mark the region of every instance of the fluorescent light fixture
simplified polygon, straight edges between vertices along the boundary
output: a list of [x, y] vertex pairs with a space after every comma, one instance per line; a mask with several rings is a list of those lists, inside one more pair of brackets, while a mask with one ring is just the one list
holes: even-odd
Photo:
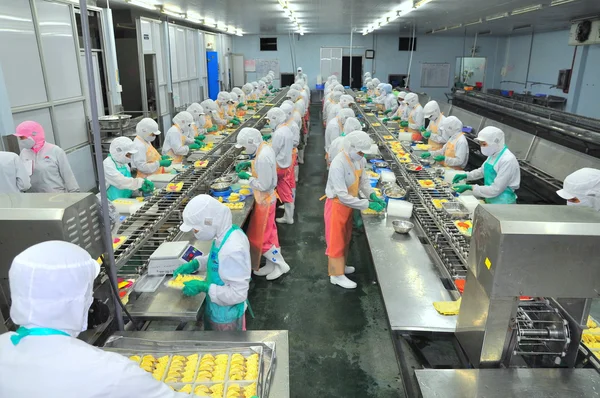
[[185, 14], [179, 13], [162, 8], [161, 11], [161, 13], [177, 18], [185, 18], [186, 16]]
[[152, 4], [146, 3], [142, 1], [138, 0], [129, 0], [126, 2], [132, 5], [150, 10], [156, 11], [158, 8], [158, 7]]
[[491, 21], [507, 17], [509, 16], [508, 12], [504, 12], [504, 13], [494, 15], [486, 17], [485, 20], [487, 21]]
[[511, 15], [517, 15], [539, 10], [543, 7], [542, 4], [536, 4], [538, 5], [534, 5], [516, 9], [511, 12]]
[[235, 34], [237, 35], [235, 36], [241, 36], [239, 37], [243, 36], [243, 31], [241, 29], [237, 29]]
[[552, 0], [550, 4], [550, 6], [558, 6], [570, 3], [578, 0]]
[[227, 31], [227, 26], [223, 23], [219, 22], [217, 25], [217, 29], [224, 31]]
[[187, 20], [193, 23], [201, 24], [203, 23], [203, 19], [202, 18], [199, 14], [193, 13], [187, 13], [186, 17], [186, 21]]
[[207, 26], [216, 28], [217, 27], [217, 23], [212, 19], [208, 18], [205, 18], [204, 23]]
[[299, 33], [302, 37], [304, 34], [304, 30], [301, 29], [299, 32]]
[[524, 30], [532, 28], [532, 25], [528, 24], [526, 25], [522, 25], [513, 27], [512, 31]]
[[285, 8], [286, 6], [287, 8], [287, 1], [285, 0], [278, 0], [281, 7]]
[[400, 14], [400, 12], [393, 12], [388, 14], [386, 20], [387, 18], [388, 23], [391, 22], [395, 21], [399, 16]]
[[464, 26], [469, 26], [478, 24], [482, 23], [482, 19], [481, 18], [477, 20], [472, 22], [466, 23], [465, 22]]
[[458, 24], [453, 26], [447, 27], [447, 30], [450, 30], [460, 28], [464, 25], [461, 24]]
[[422, 0], [418, 2], [413, 6], [416, 8], [420, 7], [432, 1], [433, 0]]

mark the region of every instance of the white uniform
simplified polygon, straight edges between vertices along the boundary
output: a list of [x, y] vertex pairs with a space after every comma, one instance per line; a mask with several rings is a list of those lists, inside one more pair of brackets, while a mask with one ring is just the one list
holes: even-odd
[[329, 162], [330, 165], [333, 160], [343, 149], [344, 139], [346, 137], [340, 136], [339, 136], [332, 141], [328, 151], [327, 151]]
[[409, 127], [410, 129], [419, 130], [424, 126], [424, 114], [423, 107], [419, 104], [417, 104], [414, 110], [410, 109], [407, 110], [407, 121], [408, 119], [408, 115], [409, 117], [412, 112], [412, 117], [415, 123], [411, 124], [412, 123], [409, 123]]
[[137, 153], [131, 155], [132, 161], [132, 165], [138, 170], [143, 173], [147, 175], [151, 175], [158, 171], [160, 166], [159, 161], [152, 162], [148, 162], [146, 156], [148, 147], [152, 145], [138, 136], [133, 141], [134, 147], [137, 151]]
[[[366, 159], [362, 158], [358, 161], [353, 161], [351, 166], [343, 152], [339, 154], [333, 160], [330, 166], [326, 188], [326, 196], [330, 199], [337, 197], [343, 205], [354, 209], [363, 210], [369, 208], [369, 200], [351, 196], [348, 192], [348, 187], [352, 185], [355, 180], [355, 170], [364, 169], [366, 165]], [[374, 191], [370, 184], [368, 176], [363, 170], [359, 185], [359, 190], [368, 198]]]
[[67, 157], [65, 151], [56, 145], [46, 142], [37, 154], [33, 150], [24, 148], [20, 153], [20, 157], [24, 164], [26, 171], [31, 174], [31, 189], [27, 192], [34, 193], [49, 193], [58, 192], [62, 193], [79, 192], [79, 186], [73, 173]]
[[[174, 155], [184, 156], [189, 153], [189, 149], [188, 145], [182, 143], [182, 139], [183, 135], [182, 131], [176, 126], [172, 126], [166, 133], [165, 141], [163, 145], [162, 152], [163, 155], [167, 155], [172, 148]], [[186, 140], [187, 143], [187, 137]]]
[[22, 162], [16, 153], [0, 151], [0, 193], [17, 193], [28, 190], [31, 187], [30, 178]]
[[446, 155], [444, 162], [446, 166], [453, 167], [459, 167], [464, 170], [468, 162], [469, 154], [469, 149], [468, 142], [464, 135], [465, 134], [456, 134], [439, 150], [435, 151], [431, 151], [432, 157], [441, 155], [445, 155], [446, 148], [450, 144], [455, 144], [455, 157], [447, 157]]
[[292, 162], [292, 156], [294, 137], [292, 130], [286, 126], [278, 126], [273, 134], [272, 141], [272, 148], [275, 154], [277, 164], [281, 170], [290, 167]]
[[275, 153], [271, 147], [267, 145], [263, 145], [260, 153], [255, 160], [255, 166], [257, 177], [255, 178], [250, 178], [249, 183], [250, 187], [254, 190], [259, 190], [257, 191], [272, 193], [277, 185], [276, 157]]
[[[106, 188], [112, 185], [119, 189], [137, 190], [140, 189], [144, 182], [144, 179], [140, 178], [127, 177], [117, 170], [116, 160], [114, 158], [108, 157], [103, 161], [104, 173], [105, 171]], [[123, 165], [130, 170], [130, 166], [127, 164]], [[123, 166], [121, 163], [119, 166]]]
[[327, 111], [326, 126], [333, 119], [338, 115], [338, 113], [342, 108], [340, 104], [338, 103], [333, 103], [335, 104], [331, 104], [328, 108]]
[[[508, 187], [515, 191], [520, 187], [520, 169], [518, 161], [514, 154], [508, 148], [502, 155], [494, 167], [494, 169], [497, 175], [492, 186], [477, 185], [473, 185], [473, 192], [475, 196], [486, 198], [494, 198], [498, 196]], [[471, 181], [480, 179], [484, 177], [483, 165], [479, 168], [467, 173], [467, 181]], [[489, 163], [494, 164], [499, 153], [487, 158]]]
[[325, 133], [325, 151], [328, 152], [332, 142], [343, 133], [343, 126], [339, 116], [335, 116], [330, 122], [328, 122]]
[[393, 94], [388, 94], [385, 98], [384, 102], [384, 106], [385, 110], [391, 109], [390, 115], [394, 114], [398, 108], [398, 102], [396, 96]]
[[443, 144], [447, 142], [446, 141], [440, 133], [439, 130], [439, 126], [441, 126], [445, 118], [445, 116], [440, 114], [439, 116], [439, 120], [434, 121], [435, 124], [436, 122], [438, 127], [438, 131], [439, 132], [435, 133], [430, 129], [431, 127], [431, 120], [427, 130], [431, 132], [429, 139], [437, 143]]

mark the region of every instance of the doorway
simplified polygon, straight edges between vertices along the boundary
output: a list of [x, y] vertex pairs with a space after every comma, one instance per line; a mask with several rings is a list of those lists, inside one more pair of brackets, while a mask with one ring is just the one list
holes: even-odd
[[218, 56], [217, 52], [213, 51], [206, 51], [207, 66], [207, 70], [208, 88], [209, 98], [216, 100], [220, 90], [219, 85], [219, 73]]
[[157, 119], [159, 113], [158, 108], [157, 94], [156, 85], [157, 80], [155, 58], [156, 56], [153, 54], [144, 54], [145, 77], [146, 95], [147, 101], [148, 117], [155, 119]]
[[362, 56], [352, 56], [352, 84], [350, 84], [350, 56], [342, 56], [342, 85], [346, 86], [350, 86], [352, 88], [360, 89], [362, 86], [363, 67]]

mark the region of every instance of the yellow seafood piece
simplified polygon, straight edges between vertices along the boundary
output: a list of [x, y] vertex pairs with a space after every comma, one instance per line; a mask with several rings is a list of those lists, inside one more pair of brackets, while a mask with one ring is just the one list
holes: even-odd
[[199, 369], [201, 370], [199, 371], [208, 371], [212, 372], [214, 370], [215, 366], [212, 364], [207, 363], [205, 364], [201, 364]]
[[242, 195], [246, 196], [250, 194], [251, 193], [249, 189], [245, 188], [241, 188], [243, 189], [240, 189], [239, 193]]
[[189, 361], [195, 361], [193, 360], [197, 361], [199, 358], [199, 354], [193, 354], [188, 356], [185, 358]]
[[181, 355], [174, 355], [173, 357], [173, 361], [185, 361], [186, 359], [186, 357]]
[[188, 383], [192, 383], [194, 382], [194, 378], [193, 375], [188, 377], [187, 376], [182, 378], [181, 381], [181, 382]]
[[160, 381], [162, 378], [162, 374], [157, 374], [153, 373], [152, 376], [152, 377], [158, 381]]
[[231, 371], [233, 371], [237, 369], [241, 369], [243, 370], [245, 368], [244, 363], [239, 363], [235, 362], [237, 363], [232, 363], [231, 368], [230, 366]]
[[[167, 355], [159, 358], [158, 357], [158, 361], [161, 362], [168, 362], [169, 358], [169, 356]], [[173, 358], [176, 359], [176, 357]]]
[[148, 372], [152, 372], [153, 370], [153, 366], [151, 365], [147, 365], [149, 366], [140, 366], [142, 369]]
[[[212, 357], [216, 360], [223, 359], [227, 360], [229, 357], [229, 355], [227, 354], [220, 354], [215, 357]], [[208, 354], [206, 355], [211, 355], [209, 354]]]
[[232, 357], [231, 363], [233, 364], [238, 363], [243, 363], [245, 362], [245, 358], [243, 357]]
[[243, 380], [243, 376], [241, 374], [237, 373], [236, 374], [230, 375], [230, 380], [234, 380], [239, 381]]
[[182, 376], [181, 373], [177, 372], [172, 372], [170, 371], [167, 375], [168, 378], [173, 377], [180, 378]]
[[[179, 382], [179, 378], [177, 377], [168, 377], [165, 379], [165, 383], [175, 383]], [[160, 380], [160, 378], [157, 379]]]
[[129, 359], [133, 361], [140, 362], [141, 359], [140, 356], [134, 355], [132, 356], [130, 356]]
[[223, 393], [224, 389], [224, 385], [222, 384], [217, 384], [210, 387], [210, 391], [214, 393], [219, 392]]
[[150, 360], [154, 361], [156, 360], [154, 356], [150, 355], [146, 355], [141, 358], [144, 360]]
[[214, 361], [215, 357], [211, 354], [206, 354], [202, 356], [202, 358], [203, 360], [208, 358], [212, 358]]
[[200, 385], [196, 387], [194, 391], [195, 395], [200, 396], [205, 396], [210, 394], [210, 390], [207, 386], [203, 385]]
[[192, 385], [190, 384], [188, 384], [184, 386], [177, 392], [179, 392], [191, 394], [192, 390]]

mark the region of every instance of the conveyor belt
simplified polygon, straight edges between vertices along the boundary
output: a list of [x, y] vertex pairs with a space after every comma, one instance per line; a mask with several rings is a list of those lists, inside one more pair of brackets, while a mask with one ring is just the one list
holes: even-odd
[[179, 231], [178, 227], [181, 222], [181, 213], [188, 199], [200, 193], [207, 192], [209, 184], [217, 177], [231, 168], [239, 150], [235, 149], [235, 141], [238, 133], [242, 128], [249, 127], [261, 128], [264, 124], [264, 117], [270, 108], [284, 101], [288, 89], [284, 89], [276, 96], [268, 98], [268, 103], [272, 105], [265, 105], [253, 116], [240, 125], [237, 129], [205, 155], [204, 160], [210, 159], [209, 167], [202, 169], [191, 167], [178, 174], [171, 182], [175, 183], [184, 182], [183, 189], [179, 192], [167, 192], [163, 189], [157, 194], [147, 200], [142, 208], [126, 219], [119, 229], [118, 234], [129, 237], [115, 252], [115, 260], [118, 270], [127, 265], [127, 272], [140, 272], [147, 262], [150, 256], [161, 243], [173, 240]]

